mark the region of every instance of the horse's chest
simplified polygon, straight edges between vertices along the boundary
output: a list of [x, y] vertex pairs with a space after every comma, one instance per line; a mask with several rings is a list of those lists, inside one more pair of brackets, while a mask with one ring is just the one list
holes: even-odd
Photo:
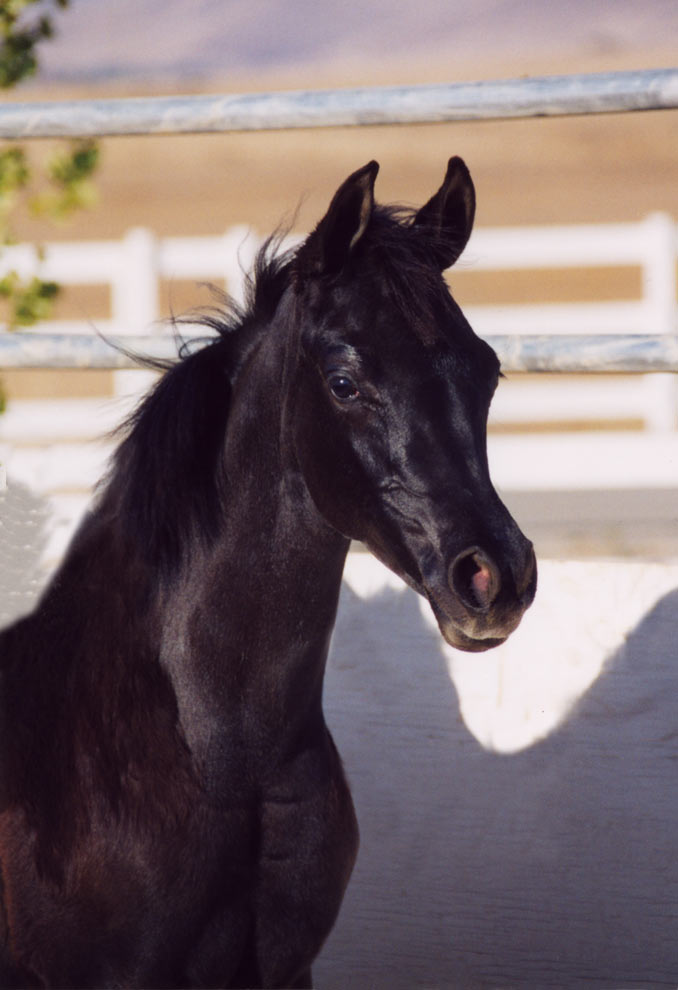
[[322, 886], [321, 875], [326, 874], [329, 884], [333, 883], [344, 889], [357, 854], [358, 832], [352, 800], [336, 750], [325, 729], [320, 743], [301, 752], [273, 770], [262, 771], [249, 792], [239, 799], [225, 789], [221, 790], [215, 807], [222, 803], [223, 813], [216, 827], [219, 837], [218, 847], [225, 867], [229, 869], [235, 864], [246, 864], [252, 875], [251, 889], [256, 903], [270, 885], [276, 885], [280, 876], [292, 888], [306, 869], [314, 871], [318, 883], [309, 886], [309, 891]]
[[[352, 801], [342, 775], [329, 774], [320, 786], [294, 794], [283, 780], [256, 806], [246, 843], [249, 881], [233, 884], [233, 848], [225, 857], [226, 871], [222, 878], [222, 906], [205, 929], [204, 939], [197, 946], [196, 959], [210, 957], [213, 946], [223, 941], [225, 930], [229, 928], [241, 939], [240, 978], [250, 985], [292, 985], [317, 954], [335, 922], [357, 853], [358, 833]], [[239, 890], [244, 896], [239, 903], [243, 914], [234, 910], [233, 896]]]
[[[56, 899], [52, 887], [34, 876], [30, 884], [31, 920], [25, 927], [18, 911], [11, 917], [13, 942], [30, 968], [45, 975], [45, 981], [97, 986], [125, 972], [135, 985], [178, 981], [186, 985], [289, 985], [318, 952], [336, 918], [357, 851], [357, 830], [352, 802], [334, 749], [330, 741], [280, 768], [265, 785], [261, 780], [246, 793], [236, 789], [229, 795], [195, 791], [195, 803], [187, 816], [166, 817], [138, 833], [127, 819], [103, 818], [73, 853], [67, 887]], [[13, 903], [28, 903], [18, 875], [9, 877]], [[9, 860], [20, 865], [19, 848]]]

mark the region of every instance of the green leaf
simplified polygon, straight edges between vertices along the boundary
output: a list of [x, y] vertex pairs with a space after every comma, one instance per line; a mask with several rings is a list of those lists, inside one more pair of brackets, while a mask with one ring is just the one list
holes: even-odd
[[[55, 220], [63, 219], [75, 210], [92, 204], [97, 196], [90, 180], [98, 164], [98, 147], [94, 141], [81, 141], [55, 156], [47, 167], [47, 180], [51, 188], [40, 194], [30, 195], [34, 176], [27, 156], [22, 147], [10, 146], [0, 151], [0, 247], [16, 242], [12, 228], [11, 219], [15, 209], [26, 204], [32, 209], [39, 209]], [[0, 0], [0, 88], [8, 88], [35, 73], [38, 66], [37, 46], [54, 35], [53, 21], [47, 10], [51, 5], [57, 9], [67, 9], [71, 0]], [[35, 277], [23, 281], [16, 272], [9, 272], [0, 279], [0, 301], [5, 325], [12, 330], [33, 324], [50, 316], [60, 289], [58, 284]], [[5, 409], [5, 394], [0, 381], [0, 415]], [[41, 5], [40, 14], [31, 20], [29, 10]], [[38, 247], [38, 259], [44, 255]]]
[[[38, 66], [36, 46], [41, 42], [54, 36], [54, 29], [52, 18], [44, 12], [32, 22], [28, 22], [24, 15], [27, 9], [39, 3], [49, 6], [49, 0], [0, 0], [0, 80], [0, 87], [7, 88], [34, 74]], [[69, 0], [52, 0], [57, 8], [65, 9], [68, 5]]]
[[53, 157], [48, 167], [50, 177], [55, 184], [63, 188], [75, 185], [90, 176], [96, 168], [99, 156], [99, 151], [95, 142], [91, 140], [81, 140], [72, 145], [68, 152], [61, 152]]
[[71, 144], [68, 150], [58, 152], [48, 164], [48, 176], [51, 187], [30, 199], [30, 208], [34, 214], [48, 217], [58, 222], [66, 219], [77, 210], [91, 207], [96, 201], [96, 191], [89, 179], [97, 167], [99, 156], [98, 144], [90, 140], [83, 140]]
[[23, 79], [34, 74], [37, 68], [37, 61], [33, 49], [36, 41], [29, 34], [23, 33], [5, 39], [0, 46], [0, 87], [5, 88], [11, 87]]
[[30, 171], [25, 153], [21, 147], [14, 146], [0, 152], [0, 194], [9, 191], [13, 191], [25, 187], [30, 177]]
[[0, 296], [6, 300], [8, 309], [6, 318], [7, 328], [12, 330], [33, 325], [41, 320], [47, 319], [51, 314], [54, 302], [60, 291], [59, 285], [51, 281], [44, 281], [36, 276], [23, 283], [14, 271], [0, 280]]

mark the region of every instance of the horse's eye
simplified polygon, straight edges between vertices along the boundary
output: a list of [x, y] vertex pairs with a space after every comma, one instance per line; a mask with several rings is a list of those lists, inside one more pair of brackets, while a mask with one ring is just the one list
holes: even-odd
[[353, 380], [348, 376], [344, 374], [334, 374], [329, 377], [328, 382], [329, 387], [333, 395], [339, 400], [343, 402], [354, 400], [359, 396], [359, 389]]

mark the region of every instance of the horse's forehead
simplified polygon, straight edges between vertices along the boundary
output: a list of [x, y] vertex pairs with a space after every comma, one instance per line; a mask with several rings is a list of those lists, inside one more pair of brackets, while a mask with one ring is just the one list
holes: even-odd
[[446, 375], [454, 376], [456, 371], [463, 370], [465, 375], [477, 373], [481, 376], [497, 374], [498, 363], [492, 349], [475, 334], [442, 277], [424, 279], [419, 293], [408, 284], [407, 293], [399, 291], [398, 284], [381, 277], [378, 270], [362, 270], [359, 276], [337, 283], [329, 293], [320, 291], [312, 300], [312, 309], [316, 318], [313, 322], [322, 343], [332, 348], [347, 346], [372, 364], [383, 367], [401, 367], [415, 379], [418, 371], [428, 374], [432, 367]]
[[324, 325], [334, 325], [339, 331], [365, 340], [371, 338], [384, 343], [400, 340], [417, 344], [443, 341], [457, 334], [455, 324], [460, 320], [466, 322], [443, 283], [443, 291], [433, 294], [424, 290], [417, 292], [408, 287], [407, 293], [379, 278], [377, 273], [368, 272], [340, 286], [324, 300], [316, 299], [316, 313], [325, 316], [321, 321]]
[[380, 308], [371, 314], [372, 318], [357, 326], [355, 336], [388, 361], [402, 360], [426, 367], [432, 364], [452, 371], [459, 362], [466, 364], [485, 363], [487, 346], [477, 336], [450, 295], [431, 301], [420, 300], [420, 305], [399, 306], [397, 302]]
[[380, 364], [399, 368], [405, 376], [415, 381], [422, 377], [427, 380], [433, 377], [448, 381], [452, 386], [460, 380], [481, 382], [496, 379], [500, 369], [499, 361], [492, 347], [475, 333], [455, 303], [451, 300], [451, 307], [444, 314], [424, 322], [428, 315], [424, 314], [420, 323], [416, 318], [383, 323], [372, 336], [372, 344]]

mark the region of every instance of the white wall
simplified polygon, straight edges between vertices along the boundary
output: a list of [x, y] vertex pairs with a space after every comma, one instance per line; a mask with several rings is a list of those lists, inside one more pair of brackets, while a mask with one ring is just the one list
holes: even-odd
[[678, 566], [641, 563], [542, 562], [537, 601], [506, 646], [485, 655], [463, 655], [444, 646], [423, 603], [366, 555], [350, 559], [327, 679], [326, 710], [351, 782], [361, 828], [361, 852], [338, 923], [314, 969], [319, 988], [506, 987], [676, 987], [678, 983]]

